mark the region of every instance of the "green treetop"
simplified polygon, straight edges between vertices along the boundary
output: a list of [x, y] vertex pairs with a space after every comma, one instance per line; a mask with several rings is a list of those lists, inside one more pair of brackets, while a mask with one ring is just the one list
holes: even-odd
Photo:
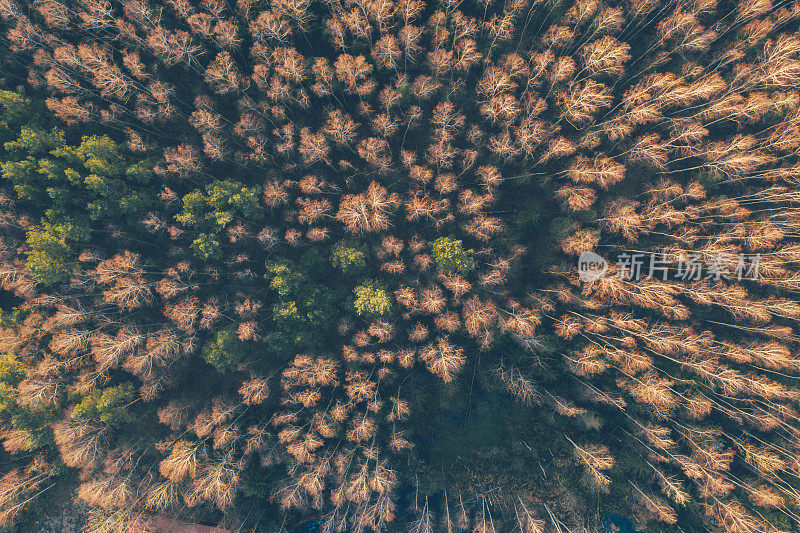
[[24, 379], [25, 375], [26, 365], [22, 362], [17, 360], [16, 356], [12, 353], [7, 352], [5, 353], [0, 353], [0, 412], [6, 412], [11, 411], [16, 404], [16, 386]]
[[216, 260], [222, 258], [222, 251], [221, 246], [216, 236], [205, 233], [201, 233], [197, 238], [192, 241], [191, 248], [194, 252], [196, 256], [204, 260]]
[[[127, 161], [120, 151], [120, 146], [107, 136], [85, 136], [78, 147], [67, 145], [64, 131], [57, 128], [47, 131], [35, 125], [23, 125], [15, 140], [4, 143], [5, 157], [0, 166], [3, 178], [10, 181], [20, 199], [43, 204], [51, 211], [71, 215], [77, 210], [86, 209], [93, 219], [120, 215], [135, 215], [147, 209], [150, 203], [149, 196], [145, 190], [132, 186], [145, 184], [151, 179], [153, 161], [148, 159], [134, 162]], [[78, 194], [76, 189], [88, 194], [88, 202], [85, 194]]]
[[33, 209], [43, 214], [39, 224], [29, 228], [26, 240], [29, 246], [27, 268], [37, 282], [51, 284], [65, 279], [70, 273], [69, 263], [74, 253], [74, 245], [88, 240], [91, 229], [91, 221], [111, 218], [118, 223], [121, 216], [128, 216], [135, 220], [152, 205], [153, 191], [144, 187], [152, 177], [153, 161], [148, 159], [132, 161], [122, 153], [119, 145], [107, 136], [84, 136], [79, 146], [69, 145], [65, 131], [56, 127], [47, 130], [47, 114], [37, 113], [31, 101], [19, 92], [0, 91], [0, 176], [12, 187], [20, 200], [33, 204]]
[[280, 323], [283, 322], [299, 321], [301, 317], [296, 302], [291, 300], [289, 301], [284, 301], [274, 304], [273, 309], [273, 320]]
[[103, 389], [96, 389], [83, 398], [81, 402], [76, 405], [72, 413], [72, 419], [93, 419], [100, 420], [113, 427], [117, 427], [134, 420], [133, 415], [128, 412], [128, 405], [134, 401], [136, 395], [131, 383], [126, 382], [120, 385]]
[[464, 249], [462, 241], [447, 237], [440, 237], [431, 244], [433, 252], [433, 256], [438, 269], [441, 271], [457, 271], [462, 273], [466, 273], [474, 269], [476, 265], [473, 256], [473, 251]]
[[8, 352], [0, 353], [0, 383], [6, 383], [12, 386], [18, 385], [25, 378], [26, 365], [16, 358], [15, 354]]
[[119, 146], [111, 139], [107, 136], [83, 136], [81, 144], [76, 151], [79, 156], [83, 159], [84, 166], [93, 174], [102, 176], [115, 177], [124, 173], [125, 169], [125, 163], [123, 158], [119, 151]]
[[5, 143], [5, 149], [11, 157], [28, 155], [33, 156], [43, 156], [48, 155], [52, 152], [58, 150], [57, 154], [52, 154], [59, 156], [63, 154], [63, 150], [66, 145], [65, 132], [57, 128], [53, 128], [48, 131], [34, 125], [26, 125], [21, 127], [19, 135], [16, 140], [10, 141]]
[[17, 387], [24, 379], [28, 366], [17, 358], [14, 353], [0, 353], [0, 415], [7, 426], [19, 432], [18, 437], [24, 436], [24, 449], [31, 450], [52, 442], [52, 432], [49, 426], [61, 416], [59, 408], [39, 407], [26, 407], [19, 404]]
[[183, 197], [183, 209], [176, 217], [177, 221], [186, 226], [213, 231], [218, 231], [223, 229], [238, 216], [253, 221], [260, 219], [263, 215], [263, 210], [258, 201], [259, 193], [258, 187], [246, 187], [241, 183], [230, 180], [216, 180], [205, 188], [205, 192], [199, 189], [194, 190]]
[[208, 199], [210, 204], [217, 210], [224, 210], [227, 206], [247, 220], [259, 220], [263, 215], [263, 211], [259, 203], [260, 188], [256, 187], [245, 187], [239, 182], [228, 180], [216, 181], [207, 186]]
[[247, 187], [238, 182], [230, 180], [216, 180], [203, 190], [197, 189], [186, 194], [182, 200], [183, 208], [174, 218], [182, 225], [203, 231], [198, 238], [194, 240], [191, 246], [196, 256], [204, 260], [219, 259], [222, 255], [219, 240], [219, 233], [234, 220], [238, 217], [251, 221], [258, 221], [264, 213], [258, 199], [260, 194], [258, 187]]
[[554, 241], [559, 241], [574, 234], [578, 226], [576, 222], [572, 218], [564, 217], [556, 217], [551, 221], [550, 228], [550, 234]]
[[361, 271], [365, 265], [367, 255], [364, 247], [348, 241], [339, 241], [334, 245], [330, 259], [333, 266], [345, 273], [351, 274], [356, 273]]
[[303, 274], [292, 266], [288, 261], [275, 261], [267, 264], [268, 276], [270, 279], [270, 287], [278, 292], [279, 296], [285, 297], [296, 292], [300, 285], [304, 280]]
[[380, 316], [390, 313], [392, 306], [392, 301], [387, 291], [376, 282], [372, 281], [368, 281], [354, 289], [355, 299], [354, 306], [357, 313], [361, 316]]
[[0, 90], [0, 131], [7, 129], [23, 120], [31, 111], [31, 100], [25, 96], [22, 92], [17, 92], [5, 90]]
[[72, 243], [86, 242], [89, 237], [88, 227], [73, 220], [65, 220], [60, 223], [52, 223], [46, 219], [41, 224], [33, 227], [28, 231], [26, 241], [30, 249], [27, 253], [26, 268], [36, 281], [45, 284], [53, 284], [66, 278], [70, 271], [67, 263], [72, 251]]
[[276, 300], [272, 307], [272, 317], [275, 327], [264, 337], [272, 350], [279, 353], [286, 353], [299, 346], [308, 347], [316, 346], [321, 340], [320, 330], [330, 325], [336, 313], [336, 297], [329, 288], [313, 279], [313, 273], [324, 274], [319, 268], [324, 262], [318, 253], [306, 252], [298, 263], [285, 260], [266, 263], [267, 271], [266, 277], [269, 281], [269, 285], [277, 294]]
[[245, 357], [247, 345], [238, 338], [235, 324], [232, 324], [218, 331], [213, 339], [205, 344], [202, 350], [202, 357], [220, 372], [227, 372], [236, 369], [240, 361]]

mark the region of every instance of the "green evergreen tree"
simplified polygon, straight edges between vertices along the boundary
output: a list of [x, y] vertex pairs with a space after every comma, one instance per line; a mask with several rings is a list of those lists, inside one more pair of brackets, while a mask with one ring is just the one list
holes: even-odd
[[128, 410], [129, 405], [134, 401], [136, 395], [131, 383], [127, 382], [117, 386], [101, 389], [95, 389], [82, 399], [73, 409], [72, 418], [77, 419], [92, 419], [99, 420], [113, 427], [118, 427], [126, 423], [132, 422], [135, 418]]
[[30, 249], [27, 254], [26, 268], [35, 280], [46, 285], [53, 284], [66, 278], [71, 270], [68, 263], [72, 250], [72, 243], [86, 242], [89, 236], [89, 230], [85, 225], [69, 220], [56, 224], [44, 220], [41, 224], [33, 227], [28, 231], [26, 241]]
[[26, 366], [23, 362], [19, 361], [13, 353], [9, 352], [0, 353], [0, 413], [8, 413], [16, 404], [16, 387], [25, 377]]
[[570, 236], [575, 233], [577, 226], [576, 221], [568, 217], [555, 217], [550, 224], [550, 233], [553, 240], [558, 241]]
[[216, 332], [214, 338], [205, 344], [202, 350], [202, 356], [206, 361], [217, 369], [221, 373], [228, 372], [236, 369], [239, 363], [245, 356], [247, 352], [247, 344], [239, 340], [236, 331], [235, 323], [228, 326]]
[[14, 126], [30, 115], [32, 106], [31, 100], [20, 90], [16, 91], [0, 90], [0, 131], [10, 131], [10, 127]]

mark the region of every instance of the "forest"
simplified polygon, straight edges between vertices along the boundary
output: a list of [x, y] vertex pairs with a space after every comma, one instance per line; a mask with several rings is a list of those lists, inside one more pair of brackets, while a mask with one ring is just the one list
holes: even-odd
[[241, 532], [455, 533], [599, 533], [613, 516], [646, 533], [784, 533], [800, 531], [800, 0], [0, 0], [0, 533], [129, 533], [156, 516]]

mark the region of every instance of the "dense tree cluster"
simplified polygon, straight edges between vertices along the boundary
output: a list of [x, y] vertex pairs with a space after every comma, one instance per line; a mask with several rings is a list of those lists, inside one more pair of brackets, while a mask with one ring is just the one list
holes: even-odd
[[[799, 345], [800, 236], [800, 3], [789, 0], [440, 0], [0, 0], [0, 171], [0, 437], [0, 524], [24, 531], [57, 498], [84, 502], [89, 532], [124, 531], [142, 516], [157, 514], [216, 521], [228, 527], [277, 532], [313, 517], [331, 531], [557, 531], [599, 527], [604, 512], [625, 513], [649, 531], [780, 532], [800, 529]], [[611, 263], [599, 279], [580, 278], [576, 258], [591, 249]], [[615, 260], [635, 253], [649, 257], [639, 266]], [[686, 275], [687, 265], [708, 266], [701, 276]]]

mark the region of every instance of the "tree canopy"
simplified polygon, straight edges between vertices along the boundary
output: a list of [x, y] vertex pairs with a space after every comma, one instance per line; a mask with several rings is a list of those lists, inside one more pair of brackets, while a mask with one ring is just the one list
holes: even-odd
[[649, 532], [779, 533], [800, 530], [799, 346], [800, 226], [800, 1], [527, 0], [334, 2], [311, 0], [0, 0], [0, 501], [0, 531], [110, 533], [146, 527], [152, 517], [217, 525], [229, 531], [489, 532], [596, 531], [614, 514]]

